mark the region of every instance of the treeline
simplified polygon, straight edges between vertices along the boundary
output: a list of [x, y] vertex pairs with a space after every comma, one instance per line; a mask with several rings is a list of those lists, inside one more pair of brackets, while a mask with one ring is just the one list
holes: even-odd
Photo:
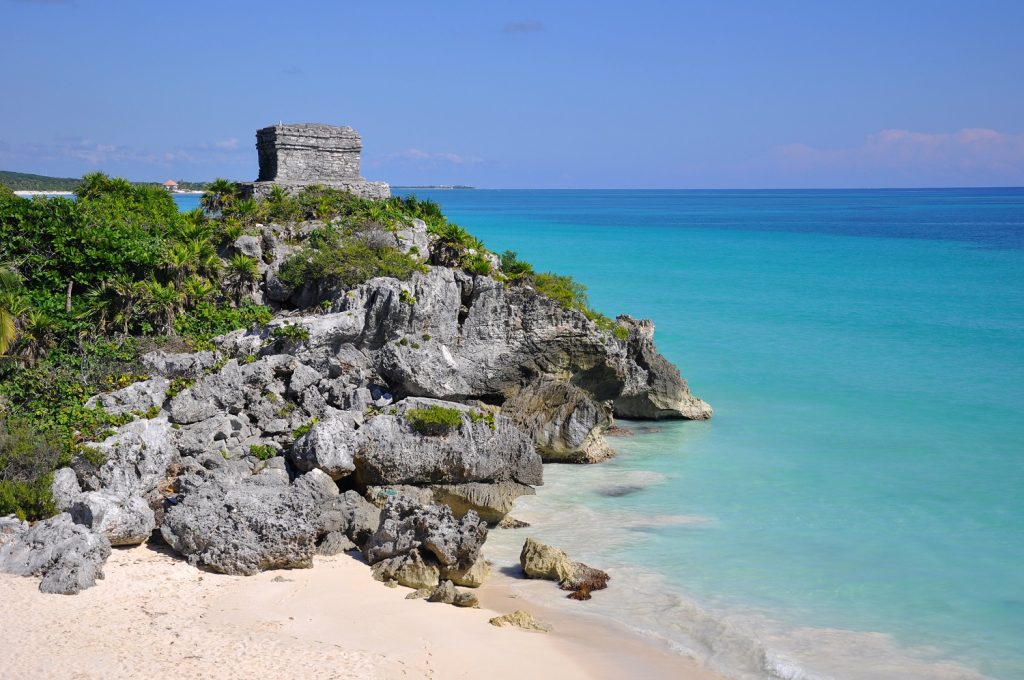
[[[0, 183], [14, 191], [34, 191], [75, 192], [82, 181], [80, 178], [64, 178], [9, 171], [0, 171]], [[182, 180], [178, 182], [178, 188], [187, 191], [204, 191], [208, 183], [202, 182], [190, 182]], [[133, 184], [141, 186], [162, 186], [157, 182], [137, 182]]]

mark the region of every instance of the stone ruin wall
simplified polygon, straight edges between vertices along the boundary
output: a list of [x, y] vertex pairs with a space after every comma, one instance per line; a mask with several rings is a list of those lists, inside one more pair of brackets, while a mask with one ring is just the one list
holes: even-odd
[[365, 198], [380, 199], [390, 196], [390, 187], [384, 182], [368, 182], [360, 176], [361, 138], [353, 128], [346, 126], [332, 126], [320, 124], [282, 124], [259, 129], [256, 134], [259, 163], [259, 175], [256, 183], [239, 185], [244, 196], [264, 197], [276, 186], [293, 195], [309, 185], [318, 185], [345, 190]]

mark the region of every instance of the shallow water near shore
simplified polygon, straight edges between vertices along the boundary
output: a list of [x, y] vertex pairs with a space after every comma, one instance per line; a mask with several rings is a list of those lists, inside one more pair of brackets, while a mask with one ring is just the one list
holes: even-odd
[[499, 562], [514, 563], [525, 534], [549, 541], [614, 574], [611, 588], [584, 605], [663, 639], [735, 677], [938, 678], [1024, 678], [1024, 571], [1024, 288], [1024, 190], [993, 190], [702, 192], [638, 191], [420, 191], [495, 250], [513, 249], [540, 269], [570, 274], [588, 286], [592, 303], [601, 311], [654, 319], [658, 346], [716, 411], [712, 422], [638, 424], [641, 435], [610, 439], [619, 457], [601, 466], [547, 466], [545, 486], [536, 497], [520, 499], [515, 514], [535, 525], [526, 531], [494, 532], [487, 548]]

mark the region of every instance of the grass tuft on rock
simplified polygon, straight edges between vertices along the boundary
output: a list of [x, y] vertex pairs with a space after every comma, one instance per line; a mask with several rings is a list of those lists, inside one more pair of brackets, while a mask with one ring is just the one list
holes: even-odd
[[408, 409], [405, 413], [405, 417], [414, 431], [420, 434], [429, 436], [446, 434], [462, 426], [462, 412], [457, 409], [433, 405], [425, 408]]

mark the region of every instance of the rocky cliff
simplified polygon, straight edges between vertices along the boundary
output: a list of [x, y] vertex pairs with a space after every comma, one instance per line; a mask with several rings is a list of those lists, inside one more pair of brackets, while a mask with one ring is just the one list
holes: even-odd
[[[524, 283], [504, 280], [497, 266], [490, 275], [473, 275], [459, 268], [431, 265], [445, 246], [417, 219], [395, 229], [359, 238], [383, 238], [423, 263], [408, 280], [380, 277], [352, 287], [307, 282], [295, 287], [282, 282], [281, 265], [299, 246], [310, 225], [261, 226], [258, 236], [240, 236], [232, 250], [258, 257], [261, 285], [250, 296], [277, 307], [276, 318], [266, 326], [235, 331], [216, 340], [216, 349], [189, 354], [152, 353], [144, 357], [150, 378], [92, 400], [96, 408], [147, 415], [123, 426], [55, 476], [54, 495], [65, 514], [31, 529], [12, 522], [0, 547], [0, 568], [43, 576], [48, 588], [69, 593], [93, 583], [111, 546], [138, 543], [158, 537], [191, 562], [212, 570], [235, 574], [311, 565], [312, 556], [359, 546], [379, 577], [423, 589], [441, 584], [476, 585], [487, 573], [478, 553], [488, 530], [508, 513], [517, 497], [542, 484], [542, 460], [594, 462], [612, 455], [602, 435], [614, 418], [709, 418], [711, 407], [691, 394], [679, 371], [655, 350], [652, 323], [619, 316], [617, 333], [599, 326], [580, 311], [566, 308]], [[50, 534], [72, 553], [46, 542]]]

